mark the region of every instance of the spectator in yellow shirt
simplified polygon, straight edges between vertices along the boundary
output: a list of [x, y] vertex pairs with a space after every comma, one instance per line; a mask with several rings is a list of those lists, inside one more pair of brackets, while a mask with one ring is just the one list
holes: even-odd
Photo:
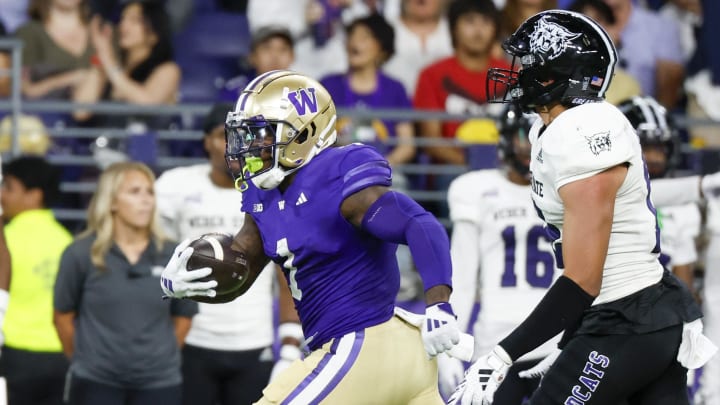
[[7, 378], [8, 404], [34, 404], [41, 405], [62, 404], [64, 380], [68, 365], [53, 324], [53, 287], [62, 252], [72, 240], [72, 236], [55, 218], [49, 208], [59, 193], [59, 172], [41, 157], [20, 157], [3, 166], [4, 175], [1, 198], [3, 220], [7, 223], [5, 231], [14, 271], [9, 291], [10, 299], [3, 327], [5, 341], [0, 360], [0, 374]]

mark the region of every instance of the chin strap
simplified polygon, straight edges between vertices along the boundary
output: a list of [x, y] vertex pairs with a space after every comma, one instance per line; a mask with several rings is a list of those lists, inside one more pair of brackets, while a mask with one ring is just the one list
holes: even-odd
[[252, 178], [251, 179], [253, 183], [256, 187], [267, 190], [276, 188], [283, 181], [285, 177], [288, 173], [281, 168], [275, 167], [268, 171]]
[[[271, 189], [277, 187], [283, 180], [287, 173], [282, 169], [276, 167], [264, 173], [258, 175], [250, 179], [258, 187], [264, 189]], [[248, 173], [253, 174], [262, 169], [264, 162], [260, 157], [250, 157], [245, 160], [245, 165], [243, 166], [242, 173]], [[247, 181], [242, 176], [235, 179], [234, 185], [236, 190], [243, 192], [248, 189]]]

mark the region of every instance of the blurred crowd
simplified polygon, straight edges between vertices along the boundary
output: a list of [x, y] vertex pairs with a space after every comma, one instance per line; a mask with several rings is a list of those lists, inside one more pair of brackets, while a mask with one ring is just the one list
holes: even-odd
[[[111, 101], [144, 106], [183, 103], [232, 102], [251, 79], [269, 70], [290, 68], [316, 77], [329, 89], [339, 108], [357, 111], [380, 109], [407, 111], [434, 111], [471, 119], [418, 119], [422, 114], [399, 115], [408, 118], [376, 119], [360, 114], [361, 118], [343, 117], [337, 122], [341, 143], [362, 142], [378, 146], [394, 167], [415, 163], [483, 168], [496, 166], [492, 153], [472, 153], [473, 148], [458, 147], [458, 143], [494, 145], [498, 134], [491, 119], [499, 114], [496, 104], [489, 103], [484, 82], [488, 68], [510, 66], [500, 45], [526, 17], [545, 9], [562, 8], [579, 11], [602, 23], [619, 49], [619, 61], [607, 99], [615, 104], [636, 95], [654, 96], [670, 113], [698, 120], [720, 119], [720, 56], [710, 41], [720, 35], [712, 22], [720, 17], [717, 3], [692, 0], [505, 0], [462, 2], [450, 0], [270, 0], [254, 1], [184, 0], [178, 1], [0, 0], [0, 34], [23, 41], [21, 87], [24, 100], [65, 100], [81, 103]], [[123, 128], [137, 134], [152, 129], [199, 129], [200, 120], [185, 116], [153, 115], [151, 107], [146, 114], [107, 114], [78, 109], [70, 114], [40, 113], [39, 122], [24, 116], [25, 149], [58, 154], [89, 154], [108, 146], [131, 151], [132, 158], [152, 164], [158, 154], [180, 157], [203, 157], [199, 141], [177, 140], [164, 143], [158, 152], [150, 139], [131, 137], [138, 145], [100, 139], [63, 137], [52, 142], [42, 136], [42, 127]], [[396, 183], [404, 188], [445, 191], [459, 170], [450, 168], [448, 174], [403, 176], [403, 170], [396, 170]], [[683, 134], [683, 143], [697, 147], [720, 145], [716, 127], [695, 125]], [[9, 53], [0, 53], [0, 97], [8, 97], [10, 89]], [[65, 180], [96, 178], [98, 174], [66, 167]], [[0, 146], [9, 149], [9, 123], [4, 124]], [[441, 217], [448, 216], [444, 203], [427, 203]], [[706, 170], [701, 163], [688, 160], [685, 169]], [[88, 201], [69, 201], [70, 208], [86, 205]]]
[[[707, 0], [393, 0], [0, 0], [0, 37], [22, 40], [21, 94], [24, 100], [59, 100], [87, 104], [109, 101], [147, 107], [148, 114], [117, 115], [77, 108], [71, 113], [22, 114], [18, 144], [24, 156], [3, 167], [2, 206], [13, 264], [33, 269], [35, 276], [13, 279], [15, 313], [7, 312], [0, 373], [15, 370], [14, 379], [28, 383], [14, 387], [17, 398], [38, 396], [34, 403], [61, 403], [68, 365], [76, 365], [71, 385], [76, 403], [104, 403], [119, 395], [137, 396], [139, 404], [177, 404], [182, 395], [210, 396], [205, 392], [188, 394], [181, 386], [181, 375], [203, 375], [196, 370], [181, 370], [180, 351], [188, 332], [199, 364], [206, 351], [225, 350], [251, 355], [268, 378], [274, 357], [267, 352], [278, 331], [253, 336], [251, 345], [203, 347], [204, 336], [218, 331], [191, 330], [190, 320], [203, 306], [159, 300], [156, 279], [142, 269], [162, 269], [174, 246], [164, 234], [176, 239], [192, 236], [192, 229], [239, 229], [238, 219], [205, 215], [183, 216], [199, 196], [171, 196], [197, 173], [199, 194], [235, 192], [225, 170], [223, 129], [224, 113], [233, 104], [219, 104], [203, 119], [151, 114], [155, 105], [233, 103], [248, 82], [274, 69], [293, 69], [315, 77], [327, 88], [340, 110], [401, 110], [400, 118], [373, 118], [371, 114], [340, 115], [337, 124], [339, 144], [361, 142], [377, 147], [394, 168], [393, 185], [402, 190], [444, 191], [465, 170], [496, 167], [498, 104], [489, 103], [485, 81], [489, 68], [510, 68], [501, 43], [528, 17], [543, 10], [561, 8], [584, 13], [605, 27], [618, 48], [619, 60], [607, 98], [616, 105], [634, 96], [652, 96], [682, 123], [720, 121], [720, 48], [713, 45], [720, 34], [720, 2]], [[694, 124], [681, 131], [681, 150], [720, 148], [720, 126]], [[159, 153], [175, 157], [209, 158], [190, 172], [163, 173], [154, 163]], [[404, 275], [400, 301], [413, 301], [420, 291], [407, 250], [397, 252]], [[715, 172], [720, 164], [716, 153], [708, 160], [685, 154], [677, 167], [681, 172]], [[94, 180], [99, 183], [91, 199], [59, 193], [60, 181]], [[0, 101], [9, 100], [11, 89], [11, 52], [0, 48]], [[149, 130], [196, 129], [197, 139], [168, 141], [160, 148]], [[70, 154], [95, 156], [97, 167], [51, 166], [47, 159]], [[85, 223], [56, 222], [49, 208], [89, 209]], [[75, 139], [47, 135], [56, 127], [98, 129], [98, 136]], [[11, 143], [9, 109], [0, 109], [0, 152], [9, 152]], [[111, 127], [149, 135], [118, 143], [99, 132]], [[401, 170], [410, 164], [445, 165], [450, 169], [427, 174]], [[93, 276], [91, 269], [123, 269], [128, 275], [113, 281]], [[423, 204], [441, 218], [448, 218], [448, 205], [444, 197]], [[156, 216], [175, 212], [169, 223], [155, 223]], [[168, 193], [152, 191], [156, 174]], [[265, 295], [276, 294], [269, 275]], [[257, 324], [273, 323], [269, 310]], [[30, 309], [34, 317], [19, 316], [20, 308]], [[206, 313], [204, 320], [222, 319]], [[132, 295], [133, 305], [122, 304]], [[85, 230], [74, 240], [70, 234]]]

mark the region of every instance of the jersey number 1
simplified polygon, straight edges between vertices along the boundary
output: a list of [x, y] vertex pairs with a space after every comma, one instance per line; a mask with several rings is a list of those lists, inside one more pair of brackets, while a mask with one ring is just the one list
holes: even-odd
[[289, 251], [288, 242], [286, 238], [283, 238], [277, 241], [276, 252], [279, 256], [286, 258], [282, 265], [288, 272], [289, 285], [292, 297], [299, 302], [302, 297], [302, 292], [297, 285], [296, 274], [298, 269], [294, 267], [293, 262], [295, 257], [294, 253]]

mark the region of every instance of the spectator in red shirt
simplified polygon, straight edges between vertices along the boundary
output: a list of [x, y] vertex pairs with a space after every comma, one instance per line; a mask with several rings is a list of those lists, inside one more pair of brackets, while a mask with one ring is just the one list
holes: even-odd
[[[415, 108], [429, 110], [441, 110], [454, 114], [472, 114], [482, 116], [488, 116], [485, 82], [488, 68], [510, 68], [506, 60], [494, 58], [491, 52], [498, 39], [500, 15], [492, 0], [456, 0], [449, 6], [448, 17], [454, 51], [452, 56], [430, 65], [421, 72], [416, 89], [413, 103]], [[472, 120], [464, 122], [443, 122], [439, 120], [426, 120], [420, 124], [420, 136], [431, 138], [455, 138], [460, 132], [472, 130]], [[462, 165], [466, 164], [466, 158], [462, 148], [447, 146], [428, 146], [424, 151], [437, 163]], [[441, 180], [436, 183], [437, 188], [442, 189], [452, 179], [446, 179], [446, 184]]]

